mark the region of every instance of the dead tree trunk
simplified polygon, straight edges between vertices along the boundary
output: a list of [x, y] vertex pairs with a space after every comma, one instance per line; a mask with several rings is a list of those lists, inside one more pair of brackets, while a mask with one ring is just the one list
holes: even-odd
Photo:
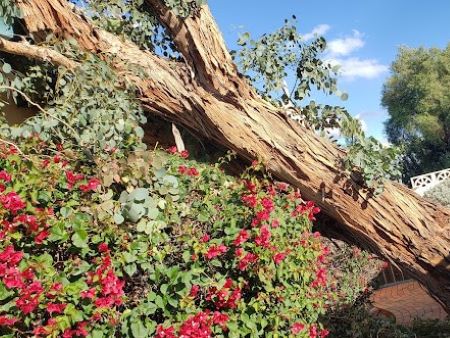
[[[348, 178], [343, 179], [338, 164], [344, 153], [329, 141], [302, 127], [290, 120], [274, 106], [260, 98], [249, 84], [237, 72], [218, 29], [207, 7], [201, 7], [195, 15], [185, 19], [178, 17], [166, 7], [161, 0], [145, 0], [170, 34], [179, 52], [183, 55], [185, 62], [172, 62], [141, 50], [136, 45], [94, 27], [86, 18], [74, 12], [72, 7], [64, 0], [16, 0], [24, 15], [23, 21], [28, 32], [38, 39], [50, 31], [61, 38], [75, 38], [81, 48], [96, 53], [107, 53], [114, 56], [114, 66], [127, 80], [135, 83], [140, 91], [140, 98], [146, 110], [183, 126], [195, 133], [235, 151], [243, 158], [249, 160], [261, 158], [275, 176], [300, 188], [305, 198], [315, 201], [325, 213], [340, 222], [345, 229], [352, 234], [352, 241], [377, 253], [395, 262], [428, 287], [430, 291], [446, 308], [450, 310], [450, 210], [439, 206], [421, 198], [400, 184], [388, 183], [383, 194], [372, 199], [361, 192], [349, 192], [345, 185]], [[131, 65], [139, 68], [143, 75], [137, 76], [131, 70]], [[1, 50], [8, 52], [7, 48], [0, 45]]]

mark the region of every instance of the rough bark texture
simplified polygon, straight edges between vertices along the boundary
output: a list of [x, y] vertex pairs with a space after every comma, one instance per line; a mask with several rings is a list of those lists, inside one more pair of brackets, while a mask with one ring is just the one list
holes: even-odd
[[[182, 125], [195, 133], [236, 151], [241, 157], [250, 160], [260, 157], [275, 176], [300, 188], [305, 198], [315, 201], [327, 214], [341, 223], [352, 235], [354, 243], [370, 249], [395, 262], [427, 286], [430, 291], [446, 308], [450, 310], [450, 210], [427, 201], [399, 184], [387, 183], [383, 195], [368, 199], [365, 194], [357, 191], [349, 192], [346, 187], [347, 179], [341, 177], [338, 163], [344, 153], [330, 142], [288, 119], [275, 107], [261, 99], [244, 79], [239, 75], [207, 6], [201, 7], [195, 15], [186, 19], [179, 18], [158, 0], [146, 0], [171, 35], [178, 49], [184, 55], [185, 63], [172, 62], [141, 50], [133, 44], [94, 27], [86, 18], [74, 12], [72, 7], [64, 0], [17, 0], [25, 16], [24, 21], [27, 31], [37, 38], [43, 36], [45, 32], [51, 32], [62, 38], [75, 37], [81, 48], [97, 53], [115, 54], [114, 67], [138, 86], [143, 106], [150, 112]], [[139, 67], [142, 73], [139, 77], [131, 71], [130, 65]]]

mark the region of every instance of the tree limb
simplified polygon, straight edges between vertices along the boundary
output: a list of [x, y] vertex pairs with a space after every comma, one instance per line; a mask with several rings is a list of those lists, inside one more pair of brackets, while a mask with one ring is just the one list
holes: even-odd
[[197, 77], [197, 81], [210, 91], [223, 96], [232, 94], [241, 97], [246, 93], [250, 96], [254, 96], [253, 91], [245, 79], [240, 76], [211, 13], [207, 5], [200, 6], [196, 11], [194, 15], [184, 18], [178, 16], [171, 10], [160, 0], [145, 0], [147, 4], [151, 9], [153, 14], [157, 16], [158, 20], [165, 26], [178, 50], [183, 56]]
[[18, 55], [26, 57], [31, 59], [35, 59], [43, 61], [47, 61], [55, 65], [62, 66], [70, 70], [75, 69], [78, 65], [78, 63], [68, 58], [54, 50], [50, 49], [50, 48], [32, 45], [24, 42], [13, 42], [0, 37], [0, 50], [9, 54]]

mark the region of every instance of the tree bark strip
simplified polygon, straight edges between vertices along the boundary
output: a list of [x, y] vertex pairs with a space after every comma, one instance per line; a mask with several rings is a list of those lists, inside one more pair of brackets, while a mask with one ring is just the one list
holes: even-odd
[[[338, 162], [346, 154], [329, 141], [290, 120], [274, 106], [260, 98], [247, 82], [239, 75], [207, 6], [203, 6], [194, 16], [184, 19], [178, 17], [157, 0], [146, 0], [170, 33], [177, 47], [184, 57], [185, 63], [168, 61], [140, 49], [133, 44], [95, 27], [84, 17], [78, 13], [64, 0], [16, 0], [24, 15], [24, 23], [29, 33], [38, 38], [50, 32], [62, 38], [75, 38], [81, 48], [98, 54], [107, 53], [114, 56], [114, 68], [140, 89], [139, 96], [146, 110], [185, 127], [195, 133], [235, 151], [243, 158], [249, 160], [262, 159], [270, 171], [278, 178], [300, 188], [304, 197], [317, 203], [325, 213], [335, 219], [352, 234], [354, 243], [369, 249], [395, 262], [428, 287], [431, 294], [443, 304], [446, 309], [450, 309], [450, 210], [421, 198], [412, 191], [397, 183], [386, 183], [384, 194], [371, 199], [361, 192], [349, 192], [345, 185], [349, 178], [342, 177]], [[139, 68], [144, 75], [138, 76], [130, 70], [130, 65]]]

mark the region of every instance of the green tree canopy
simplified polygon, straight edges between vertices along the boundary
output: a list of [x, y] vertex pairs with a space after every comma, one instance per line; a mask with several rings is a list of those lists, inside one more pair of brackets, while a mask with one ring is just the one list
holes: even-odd
[[396, 59], [391, 67], [392, 74], [385, 84], [383, 89], [382, 104], [388, 111], [390, 117], [386, 124], [386, 131], [390, 142], [397, 145], [403, 145], [405, 149], [404, 174], [405, 179], [415, 175], [450, 167], [450, 44], [444, 49], [433, 48], [429, 49], [421, 48], [417, 49], [402, 47]]

